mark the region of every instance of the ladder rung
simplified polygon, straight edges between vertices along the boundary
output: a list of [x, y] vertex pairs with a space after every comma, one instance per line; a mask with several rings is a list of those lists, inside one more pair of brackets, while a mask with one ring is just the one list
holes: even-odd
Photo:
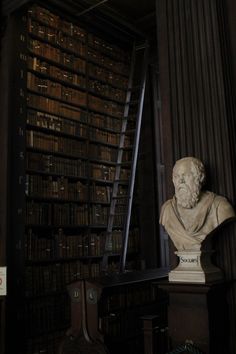
[[148, 48], [147, 47], [146, 43], [142, 43], [144, 44], [137, 45], [135, 48], [136, 52], [138, 50], [144, 49]]
[[139, 100], [132, 100], [134, 101], [130, 101], [129, 104], [131, 105], [135, 105], [139, 103]]
[[126, 132], [126, 134], [131, 134], [135, 133], [135, 129], [127, 129]]
[[129, 166], [131, 163], [131, 161], [127, 161], [125, 162], [118, 163], [115, 165], [120, 166]]
[[124, 213], [110, 213], [110, 216], [122, 216], [127, 214], [127, 212], [122, 212]]
[[124, 196], [117, 196], [111, 198], [113, 199], [130, 199], [131, 197], [126, 195]]
[[115, 182], [113, 183], [124, 183], [128, 184], [128, 180], [123, 180], [117, 179], [113, 181]]
[[128, 91], [130, 92], [135, 91], [139, 89], [140, 89], [141, 86], [140, 85], [136, 85], [132, 87], [127, 90]]

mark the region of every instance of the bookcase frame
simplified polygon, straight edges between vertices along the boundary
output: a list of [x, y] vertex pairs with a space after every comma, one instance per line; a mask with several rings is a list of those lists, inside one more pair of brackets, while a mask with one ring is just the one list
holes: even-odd
[[[45, 350], [49, 353], [54, 353], [59, 341], [69, 324], [69, 299], [64, 286], [74, 280], [99, 276], [98, 265], [102, 258], [102, 249], [89, 254], [87, 246], [83, 244], [83, 255], [63, 256], [55, 251], [42, 252], [36, 257], [32, 250], [38, 237], [42, 242], [37, 242], [36, 248], [51, 249], [50, 237], [55, 237], [58, 229], [58, 245], [61, 241], [63, 248], [63, 236], [59, 237], [63, 229], [67, 230], [67, 237], [71, 236], [71, 245], [74, 241], [73, 236], [77, 233], [82, 233], [87, 230], [93, 235], [96, 230], [98, 234], [106, 229], [106, 218], [100, 222], [92, 222], [91, 218], [99, 211], [108, 213], [109, 198], [102, 199], [101, 195], [105, 190], [109, 197], [115, 168], [114, 148], [118, 146], [119, 123], [123, 113], [121, 102], [115, 95], [125, 94], [125, 89], [112, 83], [112, 79], [125, 78], [128, 74], [118, 73], [116, 69], [109, 69], [108, 65], [100, 65], [94, 61], [84, 58], [86, 67], [84, 72], [72, 69], [53, 60], [32, 53], [28, 50], [29, 40], [39, 41], [68, 57], [76, 53], [61, 45], [53, 43], [28, 32], [27, 4], [11, 16], [8, 22], [8, 29], [11, 46], [9, 50], [9, 112], [5, 113], [9, 120], [9, 176], [10, 180], [9, 203], [11, 211], [8, 234], [11, 239], [7, 244], [8, 270], [11, 277], [8, 284], [9, 292], [7, 310], [7, 330], [9, 346], [9, 353], [15, 349], [15, 343], [9, 340], [13, 332], [19, 345], [18, 352], [23, 354]], [[84, 87], [80, 88], [83, 104], [77, 104], [77, 97], [71, 103], [57, 94], [63, 92], [67, 95], [78, 93], [78, 85], [32, 69], [29, 59], [29, 55], [37, 65], [37, 59], [46, 62], [50, 71], [55, 72], [55, 68], [77, 80], [80, 76], [84, 78]], [[84, 201], [90, 207], [86, 209], [88, 221], [80, 224], [71, 221], [74, 217], [69, 214], [69, 223], [62, 224], [48, 221], [51, 217], [51, 209], [59, 208], [61, 218], [66, 218], [67, 209], [63, 210], [63, 206], [68, 204], [68, 208], [74, 212], [75, 205], [84, 205]], [[49, 108], [53, 104], [64, 106], [64, 110], [72, 108], [76, 117], [65, 117], [64, 111], [55, 112], [51, 109], [44, 109], [39, 103], [34, 106], [29, 99], [30, 95], [47, 102]], [[68, 166], [68, 160], [78, 162], [78, 166], [84, 166], [85, 173], [79, 176], [71, 172], [75, 166], [71, 167], [68, 175], [57, 170], [52, 170], [52, 166]], [[52, 186], [40, 189], [39, 185], [58, 184], [67, 179], [67, 196], [71, 190], [72, 197], [58, 195], [52, 196]], [[111, 271], [118, 269], [120, 237], [117, 233], [111, 265]], [[99, 78], [88, 73], [88, 62], [93, 71], [98, 67], [112, 77], [107, 81]], [[87, 200], [78, 200], [77, 182], [89, 186]], [[130, 259], [137, 256], [138, 247], [135, 233], [130, 240]], [[122, 177], [127, 177], [130, 144], [129, 140], [126, 145], [127, 164]], [[38, 163], [46, 169], [32, 168], [28, 161], [32, 162], [37, 154]], [[79, 109], [83, 110], [87, 120], [80, 115], [81, 121], [76, 116]], [[105, 105], [106, 110], [94, 107], [97, 102]], [[95, 91], [100, 87], [107, 90], [105, 95]], [[83, 149], [87, 149], [87, 153], [77, 152], [78, 145]], [[45, 92], [49, 85], [54, 93]], [[111, 63], [116, 61], [110, 56], [106, 56]], [[51, 149], [44, 148], [44, 139]], [[90, 168], [95, 168], [95, 175], [91, 174]], [[81, 264], [86, 264], [82, 275]], [[121, 193], [125, 190], [127, 182], [124, 183]], [[53, 308], [51, 317], [46, 313]], [[102, 50], [100, 59], [106, 57]], [[92, 217], [87, 210], [94, 210]], [[83, 135], [73, 134], [77, 130]], [[91, 150], [97, 156], [90, 155]], [[98, 169], [102, 175], [96, 175]], [[42, 208], [36, 208], [41, 202]], [[106, 125], [101, 126], [100, 120]], [[119, 223], [118, 230], [123, 226]], [[77, 55], [80, 60], [84, 57]], [[70, 20], [66, 17], [65, 23]], [[110, 43], [105, 40], [101, 43]], [[38, 92], [35, 87], [40, 87]], [[95, 195], [99, 200], [94, 200]], [[17, 315], [17, 321], [13, 320]]]

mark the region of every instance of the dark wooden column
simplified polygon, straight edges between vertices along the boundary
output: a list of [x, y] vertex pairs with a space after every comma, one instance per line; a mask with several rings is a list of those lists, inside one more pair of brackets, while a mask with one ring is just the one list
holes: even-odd
[[[1, 37], [0, 63], [1, 75], [0, 86], [1, 84], [1, 101], [0, 105], [1, 109], [0, 128], [0, 150], [1, 154], [0, 173], [0, 266], [7, 266], [6, 246], [8, 230], [8, 226], [9, 216], [7, 212], [9, 203], [8, 196], [9, 188], [11, 188], [9, 178], [9, 122], [8, 118], [9, 102], [9, 77], [10, 73], [9, 56], [9, 43], [10, 39], [7, 30], [7, 23], [6, 19], [2, 18]], [[5, 331], [6, 323], [5, 325], [6, 317], [6, 296], [0, 296], [0, 319], [1, 323], [0, 328], [0, 353], [5, 353]]]
[[[157, 24], [162, 112], [161, 118], [163, 126], [169, 125], [166, 131], [166, 141], [163, 147], [165, 159], [164, 163], [169, 168], [172, 153], [173, 161], [185, 156], [195, 156], [201, 159], [206, 166], [207, 174], [207, 183], [206, 188], [227, 197], [234, 205], [236, 198], [236, 185], [235, 181], [236, 167], [235, 91], [233, 79], [235, 72], [235, 65], [231, 60], [235, 57], [236, 47], [233, 43], [235, 24], [236, 8], [232, 0], [223, 1], [217, 0], [157, 0]], [[236, 335], [235, 319], [236, 315], [236, 263], [234, 254], [236, 247], [236, 228], [234, 224], [222, 229], [214, 238], [216, 253], [216, 262], [225, 272], [226, 279], [234, 281], [228, 292], [230, 315], [230, 324], [231, 352], [235, 352], [236, 346], [233, 339]], [[167, 196], [171, 196], [171, 177], [166, 181], [167, 189]], [[169, 150], [172, 145], [173, 151]]]
[[170, 350], [177, 348], [187, 343], [191, 343], [202, 352], [206, 354], [216, 354], [229, 353], [228, 342], [228, 314], [226, 302], [226, 283], [210, 284], [181, 284], [164, 282], [159, 286], [166, 291], [169, 295], [168, 323], [169, 331]]

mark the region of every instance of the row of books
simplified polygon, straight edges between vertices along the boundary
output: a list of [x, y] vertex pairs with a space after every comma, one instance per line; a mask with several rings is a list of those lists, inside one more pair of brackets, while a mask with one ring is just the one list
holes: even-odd
[[55, 292], [59, 292], [66, 289], [66, 285], [72, 282], [82, 278], [86, 278], [94, 276], [98, 276], [99, 272], [99, 264], [97, 263], [88, 264], [81, 262], [79, 260], [71, 262], [55, 263], [46, 265], [28, 266], [26, 268], [26, 296], [42, 295], [49, 294]]
[[54, 63], [62, 65], [64, 67], [74, 71], [78, 73], [82, 73], [85, 74], [86, 70], [86, 62], [85, 60], [80, 58], [73, 54], [68, 54], [68, 53], [53, 46], [52, 45], [35, 39], [29, 38], [28, 43], [28, 49], [30, 53], [44, 58], [49, 60]]
[[[102, 122], [103, 124], [104, 119], [107, 123], [106, 117], [94, 114], [89, 115], [89, 121], [92, 126], [88, 128], [88, 124], [80, 123], [76, 121], [65, 118], [60, 117], [48, 113], [42, 112], [36, 110], [28, 109], [27, 112], [27, 124], [51, 130], [81, 137], [88, 138], [102, 142], [110, 144], [118, 145], [119, 141], [119, 134], [100, 129], [93, 126], [98, 126], [103, 127]], [[120, 128], [117, 119], [110, 119], [114, 122], [110, 127]], [[130, 145], [130, 137], [126, 136], [125, 139], [125, 146]]]
[[92, 48], [88, 48], [87, 55], [88, 59], [93, 61], [94, 62], [98, 65], [100, 65], [106, 68], [107, 69], [111, 70], [118, 74], [124, 75], [124, 76], [128, 77], [130, 66], [126, 63], [122, 61], [117, 61], [103, 54], [103, 52], [96, 50]]
[[103, 67], [101, 67], [92, 63], [87, 63], [88, 73], [88, 77], [93, 77], [101, 81], [106, 82], [113, 86], [118, 88], [127, 90], [128, 86], [128, 78], [124, 76], [122, 76], [110, 70]]
[[[51, 263], [50, 264], [33, 266], [27, 266], [25, 274], [26, 292], [26, 296], [30, 296], [51, 294], [54, 292], [58, 292], [66, 290], [66, 285], [74, 281], [81, 279], [92, 278], [96, 278], [101, 275], [101, 263], [96, 262], [88, 263], [77, 260], [76, 261]], [[109, 262], [108, 269], [109, 272], [117, 272], [119, 268], [119, 262], [111, 261], [113, 262]], [[134, 265], [134, 262], [130, 260], [127, 264], [127, 268], [131, 270]]]
[[107, 116], [92, 112], [90, 112], [88, 116], [88, 123], [92, 126], [94, 126], [105, 129], [110, 129], [115, 131], [116, 132], [120, 133], [121, 129], [122, 120], [114, 117], [111, 117]]
[[[27, 201], [26, 206], [26, 225], [36, 225], [49, 226], [53, 225], [62, 226], [85, 226], [89, 224], [89, 220], [91, 225], [102, 226], [106, 227], [108, 221], [109, 211], [109, 207], [104, 205], [98, 204], [91, 205], [89, 209], [87, 204], [79, 205], [75, 203], [65, 203], [61, 204], [55, 203], [46, 203], [31, 201]], [[118, 204], [116, 208], [116, 214], [114, 217], [114, 225], [118, 226], [122, 226], [124, 222], [125, 212], [125, 206]]]
[[[87, 103], [87, 94], [79, 90], [61, 85], [61, 84], [35, 75], [28, 71], [27, 80], [27, 88], [32, 91], [40, 94], [47, 95], [53, 98], [68, 102], [78, 106], [81, 106], [85, 107]], [[120, 118], [122, 118], [124, 113], [124, 107], [116, 102], [106, 100], [92, 95], [88, 95], [88, 107], [91, 109]]]
[[[39, 335], [33, 337], [27, 338], [26, 350], [25, 353], [28, 354], [42, 354], [40, 353], [49, 354], [57, 354], [59, 349], [58, 349], [62, 341], [65, 336], [65, 330], [59, 330], [57, 329], [52, 332], [48, 332], [48, 333], [41, 335], [37, 334]], [[51, 315], [49, 311], [48, 313], [49, 317]]]
[[97, 159], [105, 161], [116, 162], [117, 159], [118, 149], [96, 144], [90, 144], [89, 147], [89, 155], [91, 159]]
[[74, 54], [79, 55], [84, 57], [86, 54], [86, 47], [84, 42], [73, 38], [72, 36], [68, 36], [58, 29], [47, 26], [41, 24], [35, 20], [29, 17], [28, 20], [28, 33], [32, 34], [38, 37], [41, 39], [51, 43], [54, 45], [57, 45], [62, 48], [67, 50], [68, 49], [74, 53]]
[[91, 163], [90, 166], [90, 174], [91, 178], [107, 181], [113, 181], [115, 176], [115, 167], [111, 166], [107, 166], [107, 165]]
[[[27, 147], [43, 150], [53, 153], [57, 153], [68, 154], [74, 157], [80, 157], [87, 156], [87, 144], [81, 141], [70, 139], [41, 132], [30, 129], [26, 131], [26, 139]], [[89, 144], [89, 157], [92, 159], [96, 159], [115, 163], [117, 159], [117, 155], [118, 151], [117, 148], [108, 147], [103, 145]], [[131, 151], [123, 151], [123, 162], [127, 162], [131, 160]]]
[[90, 33], [88, 35], [88, 44], [98, 50], [103, 52], [108, 55], [114, 58], [115, 59], [127, 62], [131, 61], [130, 60], [130, 55], [128, 50], [124, 50], [119, 47], [115, 46], [115, 45], [108, 42], [94, 34]]
[[125, 96], [125, 91], [114, 87], [97, 80], [91, 80], [91, 78], [88, 82], [88, 89], [93, 92], [105, 97], [115, 100], [120, 101], [118, 102], [124, 103], [126, 95]]
[[[128, 63], [115, 56], [107, 56], [103, 50], [99, 50], [98, 46], [87, 47], [84, 42], [73, 38], [73, 37], [66, 35], [61, 31], [57, 29], [50, 27], [42, 25], [38, 22], [29, 17], [28, 22], [28, 33], [38, 37], [38, 39], [48, 42], [57, 48], [58, 47], [64, 50], [68, 50], [77, 56], [87, 57], [93, 60], [99, 64], [113, 70], [118, 73], [128, 75], [129, 69]], [[91, 35], [89, 38], [89, 45], [90, 43], [94, 44], [93, 36]]]
[[[25, 190], [25, 194], [31, 197], [50, 198], [54, 199], [55, 198], [66, 200], [76, 200], [80, 202], [86, 202], [90, 199], [92, 202], [105, 203], [110, 203], [112, 190], [111, 186], [97, 185], [94, 181], [92, 184], [90, 190], [90, 198], [89, 195], [89, 187], [88, 183], [83, 183], [79, 181], [76, 182], [70, 181], [64, 176], [59, 177], [53, 176], [31, 174], [27, 174], [26, 177]], [[124, 205], [125, 198], [127, 195], [127, 188], [119, 185], [118, 194], [119, 197], [123, 196], [124, 200], [120, 199], [116, 202]]]
[[[56, 203], [54, 202], [50, 203], [31, 201], [27, 201], [26, 206], [26, 225], [35, 225], [50, 226], [54, 225], [59, 226], [84, 226], [88, 225], [90, 219], [90, 224], [96, 226], [102, 226], [106, 227], [108, 221], [109, 211], [109, 207], [104, 205], [98, 204], [93, 204], [88, 208], [88, 204], [83, 204], [79, 205], [73, 202], [69, 203]], [[114, 226], [119, 227], [123, 225], [126, 212], [125, 205], [119, 204], [116, 207], [116, 213], [114, 217]], [[132, 214], [134, 225], [136, 220], [136, 215], [135, 213]]]
[[88, 178], [88, 171], [87, 164], [85, 161], [78, 159], [70, 159], [62, 157], [58, 157], [56, 156], [33, 152], [28, 151], [26, 155], [26, 168], [38, 172], [49, 173], [62, 175], [67, 176], [71, 176], [84, 178]]
[[31, 338], [40, 333], [43, 334], [47, 334], [59, 328], [63, 329], [70, 326], [70, 305], [69, 298], [67, 294], [57, 294], [57, 296], [53, 296], [28, 300], [25, 305], [24, 312], [27, 319], [26, 327], [26, 331], [27, 335]]
[[[27, 124], [51, 130], [68, 134], [73, 135], [77, 137], [90, 138], [90, 139], [109, 144], [118, 145], [119, 141], [119, 134], [114, 133], [106, 131], [93, 127], [88, 130], [88, 125], [71, 120], [63, 118], [50, 114], [34, 110], [28, 109], [27, 114], [27, 121], [26, 119]], [[125, 140], [125, 146], [130, 145], [130, 137], [127, 136]], [[93, 118], [91, 116], [91, 121]]]
[[[89, 147], [89, 155], [91, 159], [97, 159], [109, 162], [116, 162], [117, 160], [118, 149], [101, 145], [95, 144], [90, 144]], [[122, 156], [122, 162], [127, 162], [131, 161], [132, 156], [131, 154], [131, 150], [124, 150]]]
[[[101, 142], [109, 144], [118, 145], [120, 136], [118, 133], [113, 133], [106, 130], [100, 129], [92, 126], [88, 128], [88, 124], [81, 123], [54, 115], [30, 109], [27, 109], [27, 118], [26, 123], [33, 126], [43, 128], [54, 131], [64, 133], [78, 137], [87, 138]], [[130, 146], [131, 142], [131, 136], [125, 136], [124, 146]], [[100, 118], [92, 115], [91, 114], [90, 121], [96, 125], [97, 123], [96, 119]]]
[[[32, 18], [39, 21], [39, 22], [44, 24], [49, 27], [53, 28], [60, 32], [64, 33], [73, 38], [84, 42], [86, 38], [87, 31], [79, 26], [65, 20], [46, 9], [41, 7], [37, 5], [34, 5], [29, 9], [28, 14], [30, 19]], [[127, 61], [130, 59], [128, 54], [126, 50], [124, 50], [117, 46], [91, 33], [88, 33], [88, 44], [93, 47], [97, 49], [102, 51], [108, 55], [118, 59]]]
[[[115, 176], [115, 167], [101, 164], [90, 163], [90, 175], [92, 178], [99, 179], [106, 181], [113, 181]], [[120, 176], [121, 180], [128, 181], [128, 180], [130, 176], [130, 170], [128, 169], [123, 168], [122, 167]]]
[[60, 29], [63, 32], [80, 40], [84, 40], [85, 42], [86, 31], [77, 25], [71, 22], [69, 22], [55, 14], [50, 11], [49, 10], [35, 4], [29, 8], [28, 12], [28, 16], [34, 18], [38, 20], [46, 25], [56, 29]]
[[[29, 69], [37, 73], [38, 72], [64, 82], [67, 83], [78, 86], [78, 88], [86, 89], [86, 86], [89, 90], [105, 97], [123, 102], [125, 101], [125, 91], [119, 88], [114, 88], [114, 82], [112, 86], [109, 84], [104, 82], [104, 77], [102, 81], [98, 80], [88, 79], [88, 88], [86, 82], [85, 76], [79, 75], [75, 73], [60, 69], [54, 65], [50, 65], [48, 62], [41, 60], [36, 57], [28, 56], [28, 69]], [[46, 92], [45, 90], [41, 92]]]
[[72, 106], [66, 103], [61, 102], [50, 98], [37, 95], [30, 93], [28, 93], [27, 98], [27, 103], [29, 108], [34, 108], [35, 110], [50, 113], [61, 116], [81, 122], [86, 122], [87, 120], [87, 113], [83, 110], [78, 107]]
[[87, 101], [86, 98], [86, 93], [79, 90], [61, 85], [61, 84], [35, 75], [30, 72], [28, 72], [27, 77], [27, 88], [35, 92], [45, 94], [55, 98], [63, 100], [73, 104], [85, 106]]
[[115, 131], [120, 132], [122, 121], [120, 118], [107, 116], [97, 113], [92, 112], [88, 113], [78, 107], [72, 106], [66, 103], [61, 102], [44, 96], [36, 95], [32, 93], [28, 93], [27, 99], [28, 107], [34, 109], [38, 111], [50, 113], [54, 115], [64, 117], [73, 120], [81, 122], [86, 122], [91, 125], [106, 129], [110, 129]]
[[[87, 165], [85, 161], [78, 159], [69, 159], [67, 158], [54, 156], [50, 154], [49, 155], [42, 153], [28, 151], [26, 155], [26, 168], [37, 172], [57, 174], [65, 176], [77, 177], [86, 178], [90, 175], [91, 178], [106, 181], [113, 181], [115, 176], [115, 168], [116, 167], [102, 164], [90, 163], [88, 170]], [[130, 174], [130, 170], [123, 168], [121, 171], [121, 179], [128, 181]]]
[[27, 147], [39, 149], [47, 151], [53, 153], [57, 152], [58, 153], [68, 154], [74, 157], [80, 157], [87, 156], [87, 145], [82, 141], [78, 141], [78, 140], [61, 137], [32, 130], [26, 130], [26, 143]]
[[[29, 229], [25, 236], [25, 251], [26, 259], [31, 261], [44, 260], [53, 260], [81, 257], [86, 257], [103, 256], [104, 251], [106, 236], [105, 232], [97, 233], [83, 233], [72, 235], [66, 235], [62, 229], [59, 230], [57, 234], [46, 237], [40, 237], [31, 229]], [[128, 243], [128, 251], [133, 253], [138, 251], [139, 234], [138, 229], [132, 229], [130, 231]], [[120, 253], [122, 246], [122, 230], [113, 230], [112, 235], [112, 253]]]
[[[124, 312], [120, 312], [118, 315], [113, 313], [109, 316], [102, 317], [101, 322], [101, 328], [104, 335], [115, 340], [115, 338], [120, 338], [120, 340], [127, 340], [127, 338], [133, 338], [137, 337], [139, 338], [143, 335], [142, 330], [142, 322], [140, 318], [136, 315], [131, 313], [128, 314]], [[128, 353], [137, 353], [137, 351], [133, 351], [134, 349], [134, 343], [132, 343], [132, 350]], [[138, 352], [142, 353], [143, 351]]]
[[34, 57], [28, 56], [27, 65], [28, 69], [37, 72], [47, 75], [58, 80], [63, 81], [70, 84], [78, 86], [81, 88], [85, 89], [86, 87], [86, 80], [84, 75], [79, 75], [75, 73], [61, 69], [54, 65], [50, 65], [49, 63], [44, 60], [41, 60], [36, 57]]
[[91, 193], [90, 191], [91, 199], [92, 201], [104, 203], [110, 203], [111, 199], [112, 188], [109, 186], [97, 185], [97, 184], [93, 182], [91, 188]]
[[[109, 211], [111, 209], [107, 206], [99, 204], [94, 204], [89, 208], [90, 218], [90, 223], [94, 225], [99, 225], [103, 226], [108, 224]], [[125, 205], [119, 205], [119, 203], [116, 207], [116, 213], [114, 216], [114, 225], [119, 226], [123, 226], [126, 209], [125, 211]]]
[[119, 134], [114, 133], [102, 130], [94, 127], [90, 127], [89, 129], [89, 133], [90, 139], [95, 140], [101, 142], [107, 143], [109, 144], [118, 145], [119, 141]]
[[119, 103], [107, 100], [94, 96], [90, 94], [89, 96], [88, 94], [88, 108], [99, 112], [100, 113], [108, 114], [109, 115], [119, 118], [123, 118], [124, 112], [124, 105], [122, 105]]
[[27, 111], [27, 118], [26, 123], [30, 125], [47, 129], [72, 135], [79, 137], [84, 137], [84, 138], [88, 137], [88, 125], [71, 120], [63, 118], [50, 114], [47, 113], [29, 109]]
[[88, 185], [80, 182], [81, 181], [73, 182], [69, 182], [67, 178], [61, 177], [44, 176], [36, 175], [32, 175], [26, 174], [26, 188], [25, 192], [27, 196], [45, 198], [56, 198], [66, 200], [70, 200], [87, 201], [89, 197], [88, 194]]
[[145, 304], [152, 303], [156, 301], [156, 292], [154, 288], [150, 282], [144, 284], [140, 284], [132, 285], [128, 284], [127, 286], [114, 289], [115, 290], [110, 290], [109, 295], [103, 299], [102, 298], [101, 306], [103, 310], [103, 316], [111, 312], [116, 312], [121, 310], [119, 309], [125, 309], [127, 308], [132, 309], [132, 307], [141, 306]]
[[26, 201], [26, 224], [31, 225], [40, 225], [44, 226], [61, 225], [70, 226], [83, 225], [88, 225], [88, 208], [87, 204], [79, 205], [75, 203], [65, 203], [61, 204], [53, 203], [43, 203], [32, 201]]

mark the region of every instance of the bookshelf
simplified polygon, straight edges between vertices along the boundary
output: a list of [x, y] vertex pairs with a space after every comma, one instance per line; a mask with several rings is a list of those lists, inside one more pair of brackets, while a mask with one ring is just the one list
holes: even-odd
[[[20, 354], [55, 353], [59, 343], [70, 323], [70, 300], [65, 288], [69, 283], [83, 279], [95, 279], [101, 275], [101, 262], [104, 251], [109, 208], [116, 163], [122, 118], [124, 112], [131, 58], [132, 41], [123, 47], [114, 44], [94, 34], [91, 27], [76, 24], [53, 11], [36, 4], [26, 6], [12, 16], [11, 30], [17, 38], [17, 46], [11, 50], [18, 54], [12, 60], [14, 69], [11, 78], [12, 87], [16, 87], [17, 92], [13, 90], [12, 97], [15, 103], [10, 110], [12, 130], [11, 135], [12, 146], [11, 155], [11, 191], [12, 223], [10, 227], [13, 243], [8, 245], [8, 252], [14, 254], [14, 259], [9, 266], [10, 273], [15, 274], [18, 281], [10, 284], [9, 303], [13, 304], [11, 319], [16, 311], [19, 321], [14, 324], [16, 333], [24, 347], [18, 349]], [[124, 206], [121, 199], [117, 204], [118, 215], [115, 219], [115, 229], [112, 236], [112, 254], [109, 258], [109, 272], [116, 272], [119, 268], [119, 258], [121, 249]], [[132, 215], [133, 220], [129, 238], [127, 268], [134, 269], [138, 268], [139, 240], [139, 229], [136, 215]], [[123, 157], [124, 165], [121, 171], [121, 178], [123, 182], [119, 187], [118, 196], [123, 196], [127, 194], [131, 155], [132, 135], [126, 137]], [[6, 332], [10, 333], [12, 326], [9, 322]], [[132, 118], [128, 127], [133, 128]]]

